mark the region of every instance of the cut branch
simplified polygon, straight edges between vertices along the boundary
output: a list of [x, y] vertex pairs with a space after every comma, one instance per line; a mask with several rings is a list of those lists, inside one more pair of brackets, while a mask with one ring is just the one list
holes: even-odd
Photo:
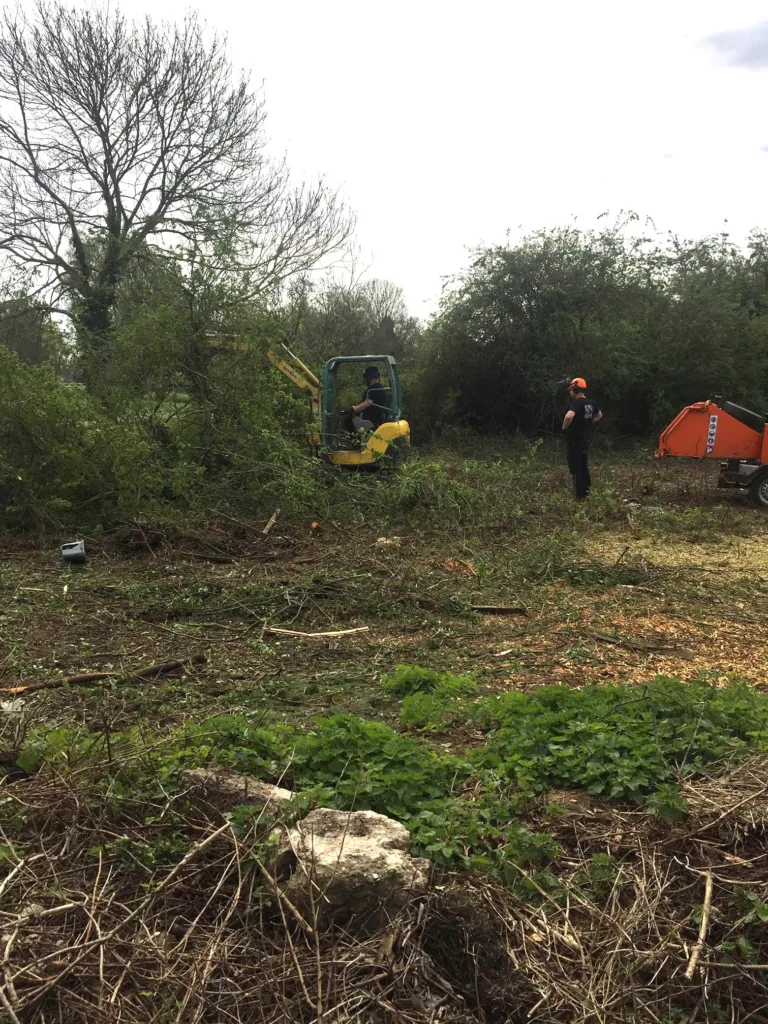
[[199, 653], [186, 658], [169, 661], [132, 672], [115, 671], [105, 672], [92, 672], [4, 689], [0, 692], [16, 695], [57, 688], [65, 686], [88, 685], [92, 683], [114, 678], [135, 679], [149, 678], [172, 672], [191, 664], [202, 664], [206, 662], [206, 656]]

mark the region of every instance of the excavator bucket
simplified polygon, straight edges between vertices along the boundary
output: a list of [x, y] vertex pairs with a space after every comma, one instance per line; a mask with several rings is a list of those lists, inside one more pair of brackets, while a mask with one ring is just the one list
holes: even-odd
[[729, 402], [706, 401], [697, 403], [684, 408], [660, 436], [657, 455], [728, 460], [762, 460], [766, 440], [765, 422], [762, 416]]

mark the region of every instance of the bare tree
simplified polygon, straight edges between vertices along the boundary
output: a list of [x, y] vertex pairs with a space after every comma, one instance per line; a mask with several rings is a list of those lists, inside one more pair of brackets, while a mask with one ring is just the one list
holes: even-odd
[[368, 353], [391, 354], [400, 359], [412, 355], [419, 342], [421, 330], [418, 320], [409, 314], [402, 289], [392, 282], [380, 279], [343, 281], [331, 276], [323, 285], [305, 278], [294, 281], [284, 296], [283, 311], [286, 329], [292, 340], [311, 362], [323, 362], [334, 354], [361, 355]]
[[400, 359], [412, 355], [420, 337], [421, 332], [418, 320], [409, 314], [402, 288], [390, 281], [374, 278], [364, 283], [360, 288], [361, 294], [370, 310], [371, 317], [376, 326], [371, 335], [370, 344], [379, 351], [395, 355]]
[[129, 22], [119, 11], [96, 7], [79, 11], [38, 0], [31, 16], [6, 11], [0, 24], [0, 248], [14, 265], [24, 265], [34, 274], [37, 297], [75, 317], [97, 363], [107, 355], [111, 317], [120, 283], [134, 259], [154, 252], [197, 253], [221, 222], [240, 239], [238, 257], [247, 263], [252, 290], [311, 267], [342, 244], [352, 231], [352, 219], [325, 183], [293, 188], [285, 164], [272, 162], [265, 153], [264, 103], [244, 76], [235, 81], [222, 38], [207, 38], [194, 14], [179, 25]]
[[378, 324], [385, 316], [393, 320], [401, 320], [409, 316], [402, 288], [390, 281], [377, 278], [373, 278], [360, 285], [360, 292], [365, 298], [371, 310], [371, 314]]

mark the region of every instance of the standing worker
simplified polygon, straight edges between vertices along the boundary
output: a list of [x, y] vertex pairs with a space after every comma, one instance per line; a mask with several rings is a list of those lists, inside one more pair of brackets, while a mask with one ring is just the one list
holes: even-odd
[[597, 404], [586, 396], [587, 381], [577, 376], [571, 380], [568, 386], [571, 402], [564, 418], [562, 428], [565, 434], [568, 467], [573, 478], [575, 496], [577, 500], [583, 500], [589, 494], [591, 482], [588, 464], [588, 447], [593, 424], [602, 419], [602, 413]]

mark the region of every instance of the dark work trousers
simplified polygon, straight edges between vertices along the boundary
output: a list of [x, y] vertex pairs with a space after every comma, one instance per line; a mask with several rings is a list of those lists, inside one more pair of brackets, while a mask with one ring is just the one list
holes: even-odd
[[567, 459], [569, 470], [573, 478], [575, 497], [579, 500], [586, 498], [590, 491], [591, 481], [588, 465], [588, 444], [586, 440], [579, 439], [574, 441], [566, 441]]

